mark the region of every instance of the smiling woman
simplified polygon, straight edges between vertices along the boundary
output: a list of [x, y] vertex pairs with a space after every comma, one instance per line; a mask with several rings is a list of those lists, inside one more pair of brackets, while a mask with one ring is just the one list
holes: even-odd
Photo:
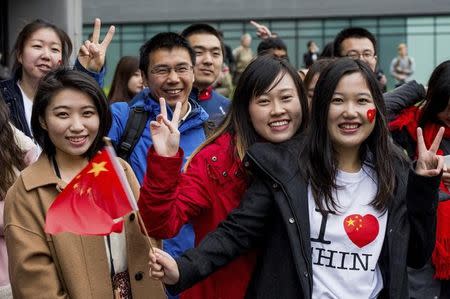
[[[44, 233], [44, 228], [47, 210], [62, 189], [87, 165], [89, 161], [103, 146], [103, 138], [108, 132], [111, 122], [110, 110], [105, 96], [94, 80], [87, 75], [73, 70], [60, 70], [49, 72], [38, 85], [31, 122], [34, 136], [44, 151], [38, 161], [23, 171], [7, 195], [5, 201], [5, 235], [8, 252], [11, 283], [14, 298], [32, 298], [37, 293], [44, 298], [54, 298], [58, 296], [74, 298], [113, 298], [113, 294], [122, 298], [165, 298], [164, 291], [160, 283], [154, 282], [141, 274], [146, 270], [148, 244], [141, 232], [134, 215], [126, 216], [124, 232], [117, 234], [113, 233], [107, 237], [79, 236], [69, 233], [50, 235]], [[138, 182], [126, 161], [121, 161], [128, 181], [135, 196], [138, 197]], [[141, 277], [132, 282], [132, 277]]]
[[[162, 114], [151, 125], [153, 145], [148, 155], [148, 168], [138, 205], [150, 235], [159, 238], [166, 238], [175, 235], [186, 222], [193, 222], [197, 245], [202, 241], [206, 234], [216, 228], [217, 224], [224, 220], [230, 211], [240, 204], [241, 198], [248, 185], [250, 177], [243, 167], [242, 159], [245, 152], [250, 146], [258, 141], [280, 143], [295, 136], [306, 128], [308, 113], [302, 114], [307, 109], [307, 101], [304, 88], [296, 71], [287, 60], [279, 59], [271, 55], [265, 55], [257, 58], [245, 69], [238, 83], [230, 109], [222, 124], [215, 133], [189, 157], [184, 175], [180, 171], [183, 152], [179, 146], [178, 120], [181, 108], [177, 108], [169, 124], [164, 107], [165, 103], [161, 101]], [[182, 298], [244, 298], [256, 261], [257, 252], [250, 252], [181, 295]]]
[[[424, 143], [421, 132], [418, 130], [419, 148], [418, 160], [414, 171], [403, 157], [401, 152], [389, 139], [383, 100], [376, 78], [366, 63], [344, 58], [332, 62], [321, 74], [312, 103], [312, 118], [305, 135], [299, 135], [282, 144], [258, 143], [249, 148], [244, 164], [254, 174], [251, 185], [237, 207], [211, 232], [203, 238], [198, 247], [187, 252], [176, 261], [159, 250], [151, 254], [150, 275], [165, 282], [168, 290], [175, 293], [190, 288], [196, 283], [231, 266], [230, 262], [242, 254], [244, 258], [250, 249], [260, 247], [261, 253], [246, 291], [245, 298], [347, 298], [350, 294], [355, 298], [370, 298], [385, 297], [408, 298], [407, 265], [420, 268], [430, 257], [433, 249], [434, 231], [439, 174], [443, 166], [443, 158], [435, 154], [443, 133], [442, 129], [428, 150]], [[219, 195], [218, 188], [212, 188], [216, 193], [209, 202], [216, 202]], [[377, 111], [374, 118], [368, 116], [375, 106]], [[188, 189], [180, 191], [184, 198]], [[161, 210], [162, 199], [156, 206]], [[213, 169], [217, 161], [211, 162]], [[265, 66], [261, 71], [268, 72]], [[156, 200], [150, 197], [147, 201]]]
[[[94, 142], [99, 130], [100, 120], [95, 105], [90, 96], [81, 91], [73, 89], [63, 89], [54, 95], [48, 104], [44, 116], [39, 119], [42, 128], [48, 132], [48, 137], [54, 146], [56, 159], [64, 161], [64, 160], [73, 161], [78, 158], [84, 160], [83, 156]], [[72, 177], [62, 178], [66, 181], [70, 181]]]
[[[39, 81], [49, 72], [61, 66], [67, 67], [72, 50], [72, 44], [69, 37], [62, 29], [51, 23], [38, 19], [25, 25], [19, 34], [13, 48], [13, 78], [0, 82], [0, 90], [10, 110], [11, 120], [14, 126], [32, 138], [31, 129], [31, 112]], [[104, 74], [103, 68], [106, 51], [114, 33], [114, 26], [111, 26], [103, 41], [99, 43], [100, 27], [100, 20], [96, 19], [94, 24], [93, 37], [92, 41], [86, 41], [81, 47], [75, 64], [75, 68], [92, 76], [102, 85]]]

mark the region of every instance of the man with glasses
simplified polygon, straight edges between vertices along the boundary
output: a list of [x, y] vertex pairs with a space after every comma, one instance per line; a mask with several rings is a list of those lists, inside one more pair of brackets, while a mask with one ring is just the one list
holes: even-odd
[[[350, 27], [344, 29], [337, 34], [334, 40], [334, 57], [348, 57], [354, 59], [359, 59], [367, 63], [376, 75], [378, 80], [380, 83], [380, 87], [384, 92], [383, 88], [386, 84], [386, 78], [384, 74], [379, 72], [376, 70], [377, 62], [377, 44], [375, 36], [370, 32], [364, 28], [358, 27]], [[398, 114], [401, 110], [414, 104], [425, 98], [425, 91], [424, 86], [413, 80], [390, 92], [384, 94], [385, 103], [388, 113], [388, 120], [392, 120], [396, 118]]]
[[377, 78], [383, 91], [387, 91], [385, 89], [387, 81], [386, 76], [381, 72], [376, 69], [377, 64], [376, 45], [376, 40], [372, 33], [363, 28], [357, 27], [351, 27], [341, 31], [336, 37], [334, 43], [334, 57], [349, 57], [353, 59], [359, 59], [366, 62], [377, 76]]
[[[173, 110], [177, 102], [182, 102], [180, 128], [180, 147], [184, 150], [184, 160], [205, 140], [204, 122], [208, 119], [208, 115], [195, 99], [189, 98], [192, 90], [194, 79], [193, 69], [195, 64], [195, 53], [185, 38], [178, 34], [170, 32], [158, 34], [141, 46], [139, 66], [146, 88], [134, 97], [130, 103], [124, 102], [117, 102], [111, 105], [113, 120], [109, 135], [115, 145], [121, 144], [122, 138], [126, 133], [128, 120], [131, 111], [136, 108], [143, 109], [147, 115], [145, 127], [131, 151], [128, 160], [141, 185], [147, 168], [147, 153], [152, 144], [150, 132], [150, 122], [155, 120], [160, 111], [159, 98], [165, 98], [169, 120], [172, 116]], [[175, 257], [194, 245], [194, 235], [192, 226], [189, 224], [184, 226], [175, 238], [168, 240], [164, 240], [164, 249]], [[134, 277], [134, 273], [130, 273], [130, 277]]]

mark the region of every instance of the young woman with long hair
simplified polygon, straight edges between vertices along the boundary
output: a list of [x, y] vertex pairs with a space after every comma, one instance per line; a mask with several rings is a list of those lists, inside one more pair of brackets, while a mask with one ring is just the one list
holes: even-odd
[[[5, 235], [9, 258], [9, 269], [13, 298], [96, 298], [145, 298], [166, 298], [162, 285], [145, 275], [149, 246], [139, 227], [134, 214], [127, 215], [124, 220], [124, 230], [119, 234], [113, 233], [106, 237], [94, 236], [81, 236], [69, 233], [53, 235], [46, 234], [44, 229], [47, 210], [64, 187], [88, 164], [90, 159], [103, 147], [103, 138], [107, 133], [111, 124], [111, 115], [106, 97], [94, 79], [83, 73], [73, 70], [60, 69], [47, 74], [38, 86], [31, 120], [34, 137], [44, 151], [36, 162], [21, 172], [15, 183], [8, 192], [5, 201]], [[139, 185], [129, 165], [125, 161], [120, 161], [134, 195], [138, 197]]]
[[414, 170], [404, 158], [401, 151], [391, 142], [385, 118], [385, 108], [378, 82], [369, 67], [363, 62], [342, 58], [331, 63], [320, 75], [312, 103], [312, 120], [308, 125], [306, 136], [299, 135], [287, 142], [278, 145], [258, 143], [248, 150], [246, 164], [256, 175], [239, 208], [233, 210], [214, 232], [206, 236], [198, 247], [187, 252], [176, 261], [159, 250], [151, 255], [150, 276], [164, 280], [169, 291], [177, 292], [190, 287], [239, 255], [256, 246], [262, 246], [262, 252], [246, 294], [247, 298], [369, 298], [408, 298], [407, 266], [421, 267], [430, 256], [433, 248], [438, 186], [443, 165], [443, 157], [435, 155], [444, 130], [440, 130], [429, 149], [425, 147], [421, 130], [417, 131], [419, 143], [419, 155]]
[[20, 172], [27, 165], [35, 161], [38, 152], [37, 148], [31, 139], [26, 136], [12, 125], [9, 120], [9, 113], [8, 108], [1, 98], [0, 93], [0, 144], [2, 144], [0, 151], [0, 165], [2, 165], [0, 172], [0, 298], [11, 299], [12, 297], [8, 271], [8, 259], [6, 246], [4, 236], [4, 224], [3, 219], [4, 203], [4, 199], [8, 189], [12, 186]]
[[[38, 19], [27, 24], [19, 33], [13, 48], [13, 63], [12, 72], [13, 78], [0, 82], [0, 92], [8, 105], [12, 124], [31, 138], [31, 110], [39, 81], [49, 72], [61, 66], [67, 67], [72, 50], [72, 43], [68, 35], [61, 29], [52, 23]], [[103, 41], [99, 43], [100, 27], [100, 20], [96, 19], [94, 25], [93, 38], [92, 42], [88, 40], [81, 47], [74, 67], [79, 70], [88, 73], [97, 80], [99, 84], [103, 84], [104, 71], [103, 67], [107, 48], [114, 34], [114, 26], [111, 26]]]
[[[289, 139], [305, 129], [308, 119], [306, 94], [295, 69], [287, 61], [270, 55], [255, 58], [244, 71], [236, 88], [230, 110], [220, 128], [190, 156], [184, 174], [180, 173], [183, 151], [179, 149], [178, 114], [174, 115], [170, 123], [167, 122], [167, 114], [163, 111], [156, 121], [151, 123], [151, 131], [154, 147], [149, 151], [146, 176], [138, 203], [142, 215], [151, 236], [159, 238], [167, 238], [176, 235], [182, 225], [188, 222], [193, 224], [197, 244], [223, 220], [231, 210], [238, 206], [250, 179], [242, 164], [242, 159], [247, 149], [256, 142], [278, 143]], [[181, 298], [243, 298], [255, 264], [256, 252], [251, 252], [238, 259], [191, 289], [181, 294]], [[163, 99], [160, 107], [165, 107]]]
[[139, 61], [137, 57], [131, 56], [123, 56], [117, 64], [112, 83], [111, 88], [108, 95], [108, 99], [109, 103], [120, 102], [126, 102], [130, 101], [133, 97], [143, 89], [143, 82], [140, 70], [139, 69]]
[[[414, 133], [419, 126], [424, 130], [425, 145], [430, 146], [433, 137], [442, 125], [446, 129], [438, 153], [446, 156], [450, 155], [450, 61], [446, 60], [436, 67], [429, 80], [426, 98], [422, 104], [405, 109], [398, 117], [389, 124], [394, 140], [407, 151], [409, 157], [414, 161], [417, 156], [417, 138]], [[419, 298], [428, 297], [450, 298], [450, 188], [450, 162], [447, 162], [440, 187], [437, 221], [437, 231], [436, 244], [431, 261], [423, 268], [419, 270], [410, 269], [410, 288], [411, 296]]]

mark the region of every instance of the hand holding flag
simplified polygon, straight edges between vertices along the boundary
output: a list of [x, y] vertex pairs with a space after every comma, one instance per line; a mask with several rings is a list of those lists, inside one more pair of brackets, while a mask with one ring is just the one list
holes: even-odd
[[81, 235], [107, 235], [114, 231], [118, 233], [122, 231], [123, 221], [121, 218], [133, 210], [137, 210], [137, 206], [132, 193], [121, 166], [117, 161], [113, 150], [111, 146], [107, 146], [94, 156], [90, 162], [65, 188], [56, 198], [47, 212], [46, 219], [45, 232], [52, 234], [56, 234], [62, 232], [70, 232]]

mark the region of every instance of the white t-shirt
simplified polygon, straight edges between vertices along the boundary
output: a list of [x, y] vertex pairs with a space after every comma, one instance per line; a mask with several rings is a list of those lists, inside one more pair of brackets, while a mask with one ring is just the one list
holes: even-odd
[[[112, 257], [115, 273], [119, 273], [124, 271], [128, 269], [127, 254], [126, 242], [125, 227], [125, 221], [124, 226], [122, 233], [110, 233], [110, 240]], [[109, 248], [106, 235], [104, 238], [105, 245], [108, 261], [109, 269], [111, 269], [111, 261], [110, 252]]]
[[313, 274], [313, 293], [312, 298], [376, 298], [383, 287], [383, 283], [378, 261], [381, 251], [385, 235], [387, 219], [387, 211], [383, 214], [375, 210], [370, 204], [377, 192], [377, 182], [375, 174], [369, 167], [364, 166], [358, 173], [349, 173], [338, 171], [336, 182], [339, 187], [335, 194], [335, 198], [339, 205], [338, 212], [328, 213], [325, 220], [321, 213], [317, 211], [310, 186], [308, 192]]
[[17, 86], [18, 86], [20, 90], [22, 95], [25, 113], [26, 120], [31, 133], [32, 135], [31, 128], [31, 118], [32, 112], [33, 102], [25, 93], [18, 82], [17, 81]]

